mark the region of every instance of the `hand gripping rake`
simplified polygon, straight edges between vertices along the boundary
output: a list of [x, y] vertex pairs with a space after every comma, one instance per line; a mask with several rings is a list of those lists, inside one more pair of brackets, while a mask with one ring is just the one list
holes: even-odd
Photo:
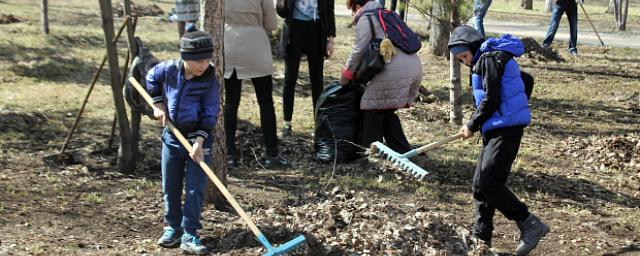
[[[273, 247], [267, 239], [261, 232], [246, 213], [239, 205], [226, 188], [203, 160], [199, 160], [198, 164], [212, 181], [248, 226], [257, 238], [257, 239], [267, 250], [266, 256], [272, 256], [281, 255], [301, 245], [305, 241], [305, 237], [301, 235], [290, 241], [278, 247]], [[168, 127], [186, 149], [190, 152], [193, 150], [192, 146], [175, 126], [170, 122], [168, 122]], [[153, 101], [144, 88], [132, 77], [128, 79], [135, 88], [150, 106], [153, 106]]]
[[396, 152], [380, 142], [375, 142], [371, 144], [370, 150], [371, 154], [390, 162], [393, 166], [397, 167], [402, 171], [407, 173], [415, 177], [419, 180], [423, 179], [429, 173], [412, 162], [408, 158], [418, 155], [452, 141], [461, 138], [463, 134], [457, 134], [438, 141], [407, 152], [402, 154]]

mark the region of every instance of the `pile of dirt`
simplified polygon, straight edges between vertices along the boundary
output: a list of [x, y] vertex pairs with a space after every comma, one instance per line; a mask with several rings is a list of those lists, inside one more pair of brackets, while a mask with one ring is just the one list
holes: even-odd
[[18, 23], [26, 21], [27, 20], [13, 15], [11, 14], [0, 13], [0, 24], [5, 24]]
[[565, 60], [556, 52], [551, 49], [546, 49], [541, 46], [535, 39], [528, 37], [520, 39], [524, 45], [525, 49], [525, 56], [532, 59], [545, 62], [549, 61], [564, 62]]
[[49, 118], [45, 114], [36, 112], [32, 112], [16, 111], [5, 109], [0, 109], [0, 132], [12, 132], [10, 131], [19, 132], [30, 131], [35, 126], [45, 124]]
[[254, 215], [257, 222], [274, 229], [268, 234], [289, 234], [289, 240], [296, 234], [306, 234], [308, 248], [304, 254], [317, 255], [489, 255], [488, 247], [474, 240], [466, 228], [450, 224], [446, 216], [436, 213], [425, 206], [409, 203], [391, 204], [384, 200], [378, 200], [362, 193], [351, 191], [343, 191], [339, 188], [334, 188], [327, 196], [326, 200], [317, 203], [283, 208], [272, 208], [265, 210], [258, 210]]
[[[163, 16], [164, 12], [159, 6], [155, 4], [147, 5], [138, 5], [131, 2], [132, 15], [139, 17], [150, 16], [150, 17], [154, 17]], [[114, 14], [118, 17], [122, 17], [124, 16], [124, 12], [123, 7], [121, 4], [117, 4], [113, 9], [114, 9]]]
[[598, 171], [606, 169], [606, 168], [640, 173], [640, 134], [628, 134], [626, 135], [620, 135], [603, 137], [597, 136], [592, 136], [587, 138], [571, 137], [562, 142], [562, 154], [580, 160], [579, 164], [586, 169], [594, 170]]

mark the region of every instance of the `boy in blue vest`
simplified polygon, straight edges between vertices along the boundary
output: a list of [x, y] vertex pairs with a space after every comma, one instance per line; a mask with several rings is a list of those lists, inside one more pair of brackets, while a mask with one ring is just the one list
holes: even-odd
[[481, 131], [483, 143], [473, 180], [473, 193], [476, 211], [472, 233], [490, 247], [493, 227], [493, 217], [497, 208], [505, 217], [516, 222], [521, 234], [520, 242], [515, 255], [525, 255], [537, 246], [538, 243], [551, 229], [536, 216], [528, 211], [527, 206], [519, 200], [509, 189], [506, 184], [512, 165], [517, 155], [524, 129], [530, 122], [531, 116], [528, 106], [528, 101], [519, 67], [514, 58], [524, 54], [524, 47], [520, 40], [509, 35], [485, 40], [480, 33], [470, 26], [459, 26], [453, 31], [448, 44], [449, 49], [459, 61], [472, 68], [471, 82], [477, 109], [469, 122], [460, 129], [464, 139], [471, 138], [476, 131]]
[[[210, 63], [213, 52], [212, 35], [192, 28], [181, 37], [180, 46], [181, 59], [161, 62], [149, 71], [146, 77], [147, 90], [154, 100], [154, 116], [160, 120], [164, 127], [169, 120], [185, 135], [193, 147], [193, 152], [188, 152], [179, 142], [172, 132], [165, 128], [162, 135], [163, 144], [161, 165], [164, 205], [164, 217], [167, 225], [162, 236], [158, 241], [158, 245], [165, 247], [175, 247], [179, 245], [185, 252], [199, 255], [207, 253], [207, 249], [200, 241], [197, 231], [202, 228], [200, 220], [204, 194], [208, 178], [197, 163], [203, 159], [210, 165], [213, 140], [211, 132], [215, 126], [220, 109], [219, 84], [215, 77], [214, 67]], [[181, 201], [184, 182], [187, 196], [183, 205]]]

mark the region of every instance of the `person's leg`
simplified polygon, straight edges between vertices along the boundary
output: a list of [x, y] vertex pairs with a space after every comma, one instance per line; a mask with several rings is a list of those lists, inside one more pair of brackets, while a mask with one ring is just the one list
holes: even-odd
[[551, 16], [550, 21], [545, 38], [543, 41], [543, 47], [548, 49], [551, 45], [553, 41], [559, 25], [562, 15], [564, 11], [561, 7], [556, 4], [553, 4], [553, 8]]
[[253, 78], [252, 80], [260, 110], [260, 119], [263, 136], [263, 141], [266, 148], [266, 151], [269, 156], [276, 156], [279, 154], [276, 130], [276, 118], [272, 94], [272, 89], [273, 85], [272, 76], [263, 76], [265, 77]]
[[287, 51], [285, 59], [285, 82], [283, 90], [283, 102], [284, 122], [291, 122], [293, 113], [295, 93], [295, 87], [297, 82], [299, 70], [300, 61], [302, 54], [303, 40], [306, 33], [302, 27], [294, 21], [292, 27], [291, 41], [286, 50]]
[[492, 0], [475, 0], [474, 3], [474, 28], [478, 31], [485, 37], [485, 33], [483, 24], [483, 20], [492, 2]]
[[569, 22], [570, 33], [569, 46], [569, 52], [572, 54], [577, 54], [577, 47], [578, 25], [578, 13], [576, 8], [575, 10], [566, 12], [567, 18]]
[[322, 43], [324, 39], [322, 37], [322, 30], [320, 24], [315, 24], [310, 31], [309, 35], [310, 35], [305, 43], [304, 51], [307, 53], [309, 73], [310, 78], [311, 82], [313, 107], [315, 114], [316, 103], [324, 88], [323, 81], [323, 75], [324, 59], [325, 55]]
[[[202, 229], [201, 218], [202, 207], [207, 183], [209, 179], [200, 167], [198, 163], [189, 158], [186, 163], [185, 182], [185, 191], [186, 193], [182, 220], [181, 224], [185, 233], [182, 237], [181, 244], [181, 249], [187, 252], [201, 255], [207, 253], [207, 248], [201, 243], [197, 231]], [[213, 138], [211, 137], [203, 143], [203, 156], [206, 163], [210, 166], [212, 160], [212, 150]]]
[[403, 131], [401, 123], [397, 115], [395, 114], [395, 110], [383, 110], [384, 115], [383, 128], [384, 138], [387, 145], [393, 150], [399, 153], [405, 153], [411, 150], [411, 147]]
[[481, 171], [477, 181], [479, 190], [482, 194], [486, 202], [500, 211], [508, 219], [517, 221], [521, 221], [525, 219], [530, 215], [527, 206], [519, 200], [509, 189], [506, 185], [511, 169], [511, 167], [517, 155], [520, 144], [521, 136], [504, 136], [496, 135], [482, 139], [487, 140], [484, 146], [484, 156], [482, 160]]
[[473, 195], [475, 207], [474, 221], [472, 230], [472, 234], [486, 243], [490, 248], [493, 228], [493, 218], [495, 214], [495, 208], [488, 204], [480, 190], [479, 182], [482, 171], [482, 165], [484, 154], [484, 145], [485, 141], [483, 141], [483, 147], [481, 148], [476, 167], [473, 180]]
[[383, 143], [384, 133], [383, 126], [384, 116], [380, 111], [363, 110], [362, 113], [363, 128], [362, 131], [362, 147], [368, 148], [371, 143], [378, 141]]
[[398, 0], [391, 0], [390, 6], [390, 10], [395, 11], [396, 11], [397, 3]]
[[[235, 72], [229, 79], [225, 79], [225, 94], [224, 117], [224, 124], [226, 139], [227, 154], [230, 156], [235, 157], [237, 156], [235, 140], [236, 131], [237, 127], [237, 111], [240, 103], [241, 97], [241, 91], [242, 81], [238, 79]], [[231, 161], [235, 159], [228, 159]]]
[[182, 218], [182, 206], [181, 202], [182, 196], [185, 161], [184, 154], [176, 139], [165, 129], [162, 137], [163, 143], [161, 157], [161, 166], [164, 209], [164, 218], [167, 225], [165, 232], [158, 242], [159, 246], [170, 247], [175, 246], [180, 241], [179, 239], [182, 234], [181, 220]]

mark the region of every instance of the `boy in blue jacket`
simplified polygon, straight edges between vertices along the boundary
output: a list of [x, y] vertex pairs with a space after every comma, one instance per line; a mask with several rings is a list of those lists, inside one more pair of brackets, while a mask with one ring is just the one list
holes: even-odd
[[480, 33], [470, 26], [459, 26], [453, 31], [448, 44], [449, 49], [459, 61], [472, 68], [471, 84], [477, 109], [469, 122], [460, 129], [464, 139], [471, 138], [476, 131], [481, 131], [483, 144], [479, 157], [473, 180], [473, 196], [475, 201], [476, 211], [472, 233], [490, 247], [493, 227], [493, 217], [497, 208], [505, 217], [516, 222], [521, 234], [520, 242], [515, 255], [525, 255], [536, 247], [540, 241], [551, 229], [536, 216], [528, 211], [527, 206], [519, 200], [509, 189], [506, 184], [513, 163], [517, 155], [525, 127], [530, 123], [531, 115], [528, 106], [528, 101], [519, 67], [514, 58], [524, 54], [524, 47], [521, 41], [509, 35], [485, 40]]
[[[149, 71], [146, 78], [147, 90], [154, 102], [154, 116], [160, 120], [164, 127], [169, 120], [185, 135], [194, 148], [190, 154], [179, 142], [167, 127], [163, 131], [162, 138], [163, 144], [161, 165], [164, 205], [165, 231], [157, 243], [163, 247], [175, 247], [179, 244], [185, 252], [196, 254], [207, 254], [207, 248], [200, 242], [197, 230], [202, 228], [200, 220], [204, 194], [208, 178], [201, 168], [197, 164], [199, 160], [211, 161], [213, 138], [211, 133], [216, 124], [220, 110], [219, 93], [220, 86], [215, 77], [214, 68], [210, 63], [213, 52], [212, 36], [204, 31], [192, 31], [185, 33], [180, 42], [181, 59], [162, 62]], [[184, 181], [186, 197], [183, 205], [181, 201]]]

